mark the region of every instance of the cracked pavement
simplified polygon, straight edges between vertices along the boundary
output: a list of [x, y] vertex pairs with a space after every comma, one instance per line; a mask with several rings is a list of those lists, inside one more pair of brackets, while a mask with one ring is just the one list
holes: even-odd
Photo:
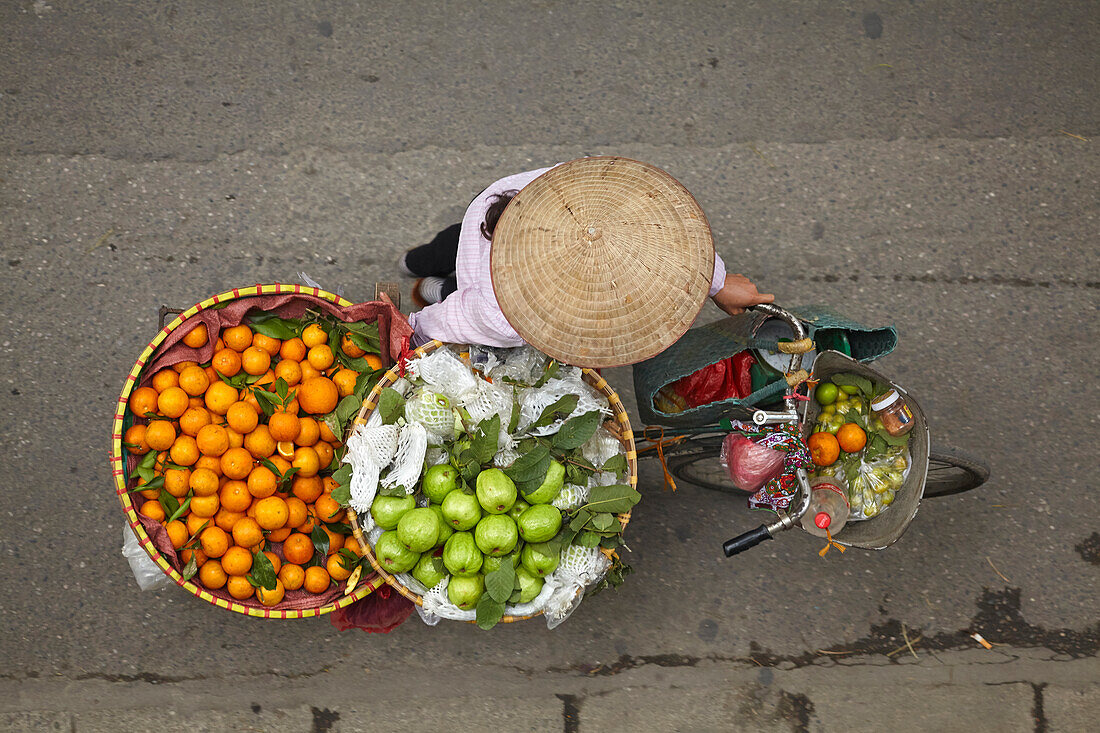
[[[653, 2], [441, 4], [286, 3], [258, 12], [220, 3], [20, 2], [0, 6], [0, 380], [0, 491], [0, 657], [0, 730], [163, 730], [366, 731], [448, 726], [475, 730], [1076, 731], [1092, 728], [1100, 705], [1100, 537], [1096, 525], [1097, 339], [1100, 76], [1095, 46], [1100, 20], [1093, 3], [692, 3]], [[213, 608], [176, 588], [140, 593], [119, 550], [122, 521], [107, 463], [111, 414], [126, 372], [155, 331], [159, 305], [184, 307], [237, 285], [310, 277], [356, 301], [369, 298], [375, 281], [395, 278], [398, 254], [460, 218], [468, 199], [501, 175], [587, 154], [618, 154], [662, 165], [697, 195], [725, 260], [789, 304], [824, 303], [867, 324], [895, 323], [901, 343], [878, 367], [911, 390], [930, 417], [934, 439], [985, 457], [993, 476], [979, 492], [927, 502], [895, 547], [817, 557], [818, 541], [792, 532], [735, 559], [721, 558], [721, 541], [756, 523], [740, 499], [685, 485], [666, 493], [658, 466], [643, 463], [640, 503], [627, 530], [634, 572], [621, 589], [592, 598], [554, 632], [535, 621], [493, 629], [411, 620], [387, 636], [336, 631], [325, 619], [266, 623]], [[635, 415], [629, 368], [606, 372]]]

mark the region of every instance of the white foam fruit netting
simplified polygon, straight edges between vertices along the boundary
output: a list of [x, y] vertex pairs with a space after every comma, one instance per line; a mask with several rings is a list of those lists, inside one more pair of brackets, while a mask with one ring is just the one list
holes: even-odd
[[530, 346], [513, 349], [444, 346], [406, 363], [406, 377], [380, 393], [377, 406], [365, 424], [356, 426], [348, 437], [345, 461], [351, 465], [350, 502], [379, 563], [424, 601], [418, 612], [426, 624], [435, 625], [442, 619], [474, 621], [488, 629], [503, 615], [526, 616], [542, 613], [551, 629], [566, 619], [592, 587], [604, 580], [613, 563], [601, 548], [612, 549], [621, 544], [622, 525], [615, 515], [631, 508], [638, 495], [627, 483], [628, 471], [623, 444], [603, 423], [613, 413], [606, 396], [584, 381], [581, 369], [556, 364]]

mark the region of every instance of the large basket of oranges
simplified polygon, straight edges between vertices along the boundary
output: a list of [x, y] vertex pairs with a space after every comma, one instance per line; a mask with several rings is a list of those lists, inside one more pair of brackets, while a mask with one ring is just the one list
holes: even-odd
[[343, 432], [412, 331], [405, 319], [389, 300], [355, 304], [321, 289], [273, 283], [233, 289], [190, 307], [161, 329], [138, 358], [122, 390], [113, 424], [111, 461], [116, 490], [130, 526], [147, 553], [172, 580], [203, 600], [236, 612], [267, 618], [301, 618], [321, 615], [353, 603], [384, 583], [362, 559], [343, 510], [330, 496], [339, 483]]

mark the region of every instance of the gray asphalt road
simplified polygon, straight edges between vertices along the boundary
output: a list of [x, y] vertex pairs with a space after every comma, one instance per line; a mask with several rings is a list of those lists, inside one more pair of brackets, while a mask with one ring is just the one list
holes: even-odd
[[[1096, 320], [1098, 282], [1100, 16], [1094, 3], [624, 3], [364, 4], [82, 3], [27, 1], [0, 6], [0, 377], [0, 488], [0, 657], [0, 727], [14, 729], [392, 730], [427, 724], [515, 730], [928, 730], [1086, 730], [1100, 705], [1098, 598]], [[483, 631], [460, 624], [426, 628], [414, 619], [388, 636], [338, 633], [325, 620], [262, 623], [207, 606], [178, 589], [140, 593], [119, 551], [122, 522], [107, 468], [109, 421], [126, 372], [154, 332], [158, 305], [185, 306], [238, 284], [296, 280], [300, 271], [358, 301], [395, 273], [396, 256], [459, 218], [468, 199], [498, 176], [588, 154], [621, 154], [664, 166], [700, 199], [724, 258], [789, 304], [826, 303], [868, 324], [896, 323], [902, 342], [880, 367], [912, 390], [931, 417], [934, 438], [986, 457], [994, 475], [979, 493], [925, 503], [907, 535], [889, 551], [817, 555], [819, 542], [791, 533], [733, 561], [720, 557], [720, 542], [756, 521], [738, 499], [687, 486], [667, 494], [653, 465], [641, 474], [645, 498], [629, 527], [635, 572], [621, 590], [591, 599], [553, 633], [538, 621]], [[629, 394], [630, 370], [612, 370], [608, 379]], [[998, 645], [987, 652], [967, 637], [973, 630]]]

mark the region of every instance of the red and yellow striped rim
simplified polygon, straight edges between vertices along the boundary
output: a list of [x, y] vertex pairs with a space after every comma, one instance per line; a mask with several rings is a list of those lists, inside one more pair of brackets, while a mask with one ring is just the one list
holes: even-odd
[[[627, 412], [618, 395], [605, 379], [595, 370], [583, 368], [581, 372], [588, 383], [607, 397], [620, 433], [619, 438], [626, 450], [630, 486], [636, 490], [638, 483], [638, 464], [636, 447]], [[381, 578], [403, 596], [419, 606], [423, 605], [422, 597], [402, 585], [398, 580], [379, 565], [357, 519], [356, 513], [349, 507], [348, 512], [353, 530], [353, 535], [359, 543], [364, 555]], [[366, 399], [354, 421], [355, 425], [364, 425], [376, 407], [383, 389], [395, 383], [399, 377], [400, 364], [393, 367], [380, 379]], [[420, 357], [445, 345], [440, 341], [434, 340], [412, 351], [413, 357]], [[501, 618], [500, 623], [509, 623], [529, 619], [541, 613], [523, 616], [506, 615]], [[617, 515], [624, 529], [630, 521], [631, 515], [630, 511]], [[601, 548], [601, 552], [611, 558], [614, 551]]]
[[126, 487], [125, 460], [122, 444], [123, 426], [129, 397], [139, 379], [141, 372], [168, 334], [199, 312], [236, 299], [257, 296], [288, 294], [299, 294], [319, 297], [344, 308], [354, 303], [330, 292], [306, 286], [274, 283], [233, 289], [213, 296], [185, 310], [158, 332], [142, 352], [127, 376], [115, 413], [111, 438], [111, 469], [117, 493], [129, 525], [134, 532], [141, 546], [166, 575], [190, 593], [218, 607], [255, 617], [286, 619], [316, 617], [346, 606], [364, 597], [386, 582], [383, 577], [374, 577], [361, 582], [352, 593], [322, 607], [292, 610], [281, 610], [274, 608], [255, 608], [215, 596], [202, 587], [183, 578], [160, 554], [145, 531]]

